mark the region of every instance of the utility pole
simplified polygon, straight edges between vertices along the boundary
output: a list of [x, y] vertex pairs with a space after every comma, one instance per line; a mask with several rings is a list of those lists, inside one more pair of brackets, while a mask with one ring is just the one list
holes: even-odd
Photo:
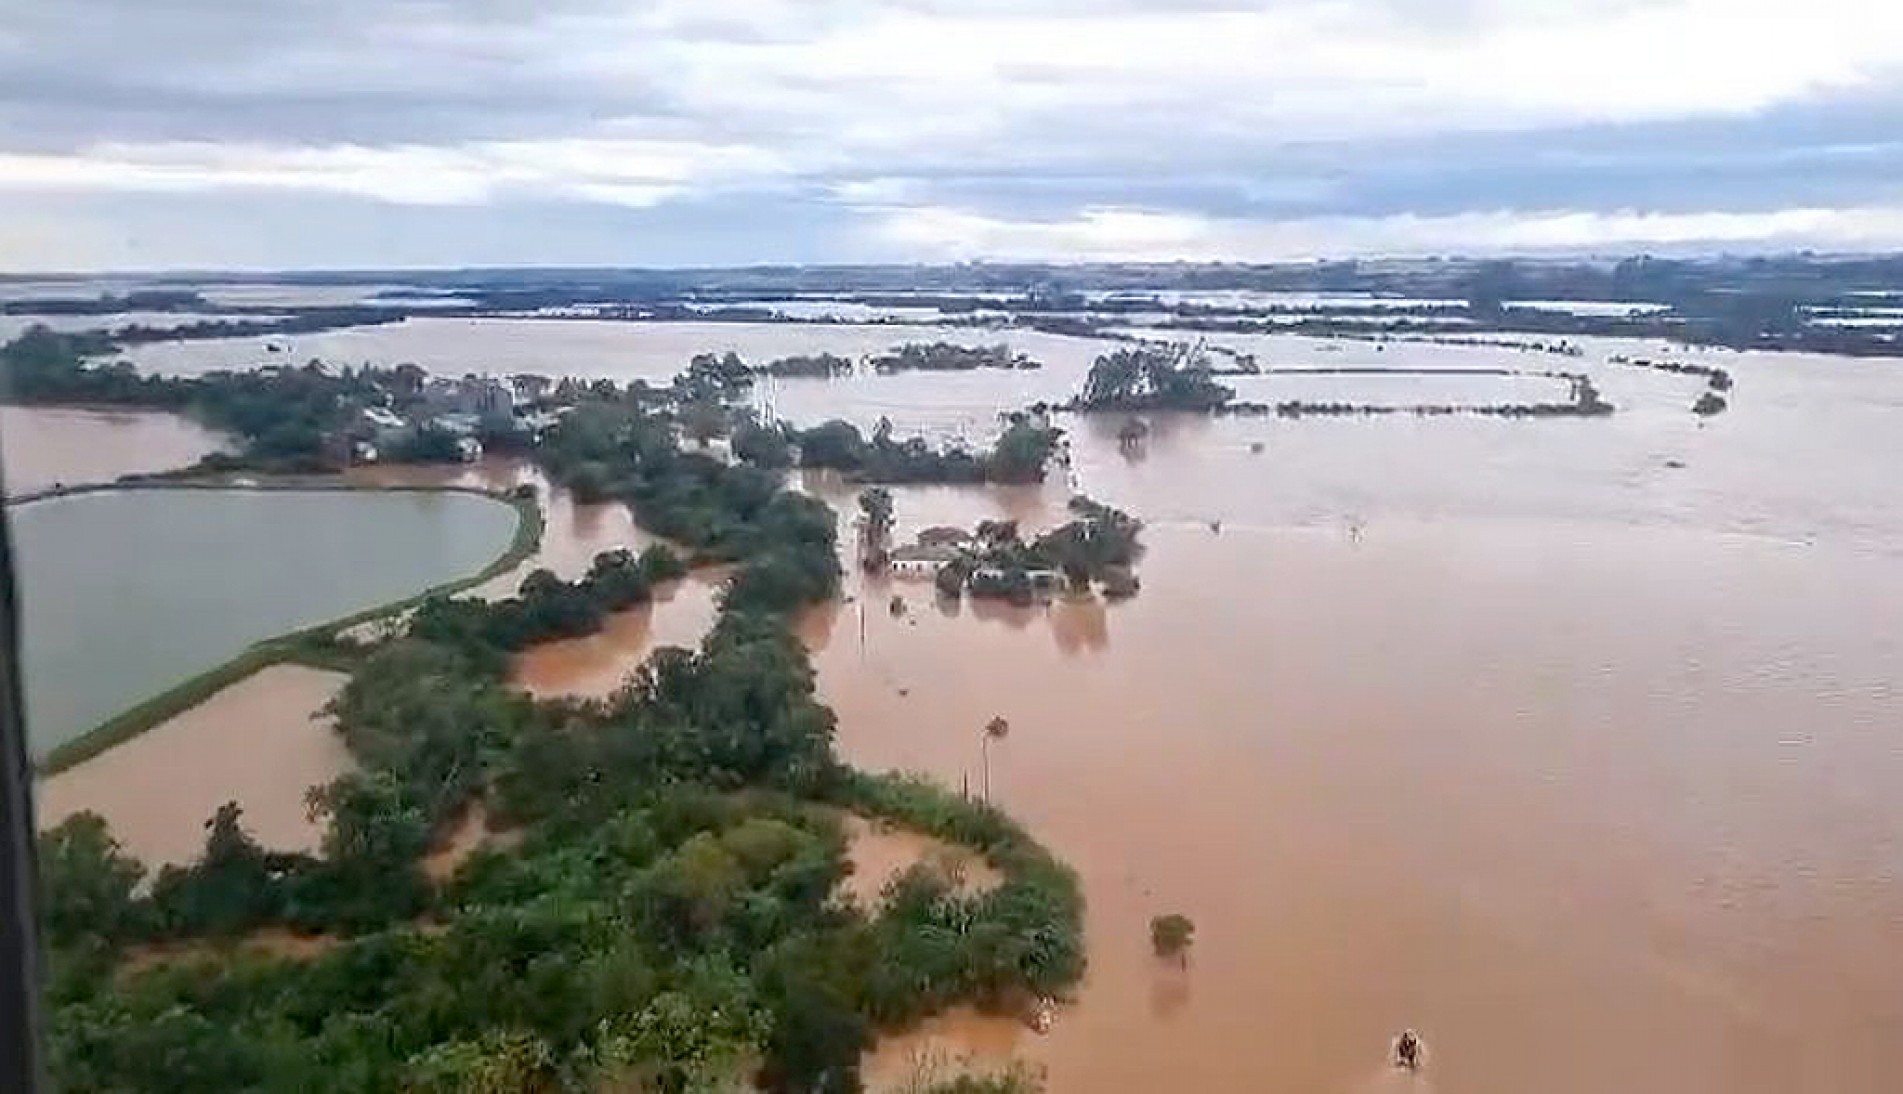
[[981, 739], [982, 777], [983, 798], [987, 805], [991, 800], [988, 748], [990, 737], [988, 733]]

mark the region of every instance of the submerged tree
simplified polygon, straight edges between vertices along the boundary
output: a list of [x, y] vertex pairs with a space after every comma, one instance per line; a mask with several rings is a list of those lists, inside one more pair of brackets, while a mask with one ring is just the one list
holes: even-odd
[[1150, 932], [1153, 949], [1157, 956], [1163, 958], [1176, 958], [1180, 964], [1186, 965], [1189, 950], [1193, 942], [1195, 927], [1193, 921], [1180, 914], [1173, 913], [1153, 917], [1150, 924]]
[[1152, 409], [1209, 410], [1225, 404], [1235, 393], [1212, 379], [1206, 353], [1190, 346], [1151, 344], [1122, 348], [1097, 358], [1089, 372], [1078, 405], [1085, 410], [1148, 410]]

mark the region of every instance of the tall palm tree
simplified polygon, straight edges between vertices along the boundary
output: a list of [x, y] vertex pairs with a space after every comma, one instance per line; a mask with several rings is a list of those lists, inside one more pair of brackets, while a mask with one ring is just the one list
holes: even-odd
[[992, 740], [1005, 738], [1009, 732], [1009, 722], [1001, 716], [995, 716], [985, 725], [981, 742], [981, 752], [983, 759], [983, 790], [986, 803], [990, 803], [990, 786], [988, 748]]

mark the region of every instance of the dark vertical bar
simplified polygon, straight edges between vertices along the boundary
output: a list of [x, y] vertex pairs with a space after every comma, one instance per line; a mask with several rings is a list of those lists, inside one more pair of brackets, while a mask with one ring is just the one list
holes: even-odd
[[0, 842], [0, 962], [0, 1090], [30, 1093], [45, 1089], [42, 1083], [40, 951], [35, 893], [37, 877], [31, 768], [26, 743], [19, 672], [16, 590], [10, 540], [10, 518], [0, 509]]

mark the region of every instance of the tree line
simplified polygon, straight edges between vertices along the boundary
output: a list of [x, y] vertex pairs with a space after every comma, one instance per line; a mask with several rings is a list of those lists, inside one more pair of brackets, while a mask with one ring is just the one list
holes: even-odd
[[325, 441], [359, 408], [416, 398], [427, 376], [416, 365], [331, 369], [319, 363], [237, 371], [220, 370], [193, 377], [144, 376], [126, 361], [96, 361], [93, 356], [112, 351], [111, 337], [98, 332], [63, 333], [36, 326], [0, 348], [0, 384], [8, 401], [31, 405], [105, 405], [165, 410], [185, 414], [240, 440], [240, 451], [208, 460], [209, 471], [240, 467], [286, 472], [322, 470], [331, 466]]
[[897, 440], [890, 419], [880, 419], [869, 438], [851, 423], [835, 419], [792, 434], [791, 441], [800, 467], [840, 471], [853, 482], [893, 484], [922, 483], [985, 483], [1025, 484], [1044, 481], [1049, 461], [1059, 452], [1063, 432], [1030, 412], [1012, 412], [1004, 416], [1004, 428], [987, 452], [975, 453], [953, 442], [938, 448], [920, 436]]

